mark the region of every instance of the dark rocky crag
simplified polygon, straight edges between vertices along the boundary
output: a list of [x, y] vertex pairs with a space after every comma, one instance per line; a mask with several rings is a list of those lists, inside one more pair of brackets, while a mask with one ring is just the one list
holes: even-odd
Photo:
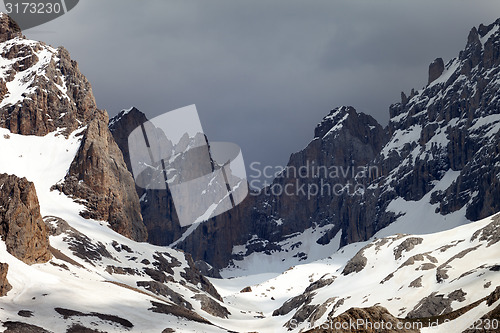
[[[168, 245], [178, 239], [187, 228], [180, 226], [176, 213], [173, 200], [169, 190], [155, 190], [145, 189], [138, 186], [134, 186], [140, 199], [140, 207], [144, 223], [148, 231], [148, 242], [159, 245]], [[148, 120], [143, 112], [134, 107], [129, 110], [121, 112], [110, 120], [109, 124], [109, 128], [118, 146], [121, 150], [126, 164], [129, 171], [132, 172], [128, 142], [128, 137], [133, 130]]]
[[0, 218], [0, 237], [5, 243], [8, 252], [20, 260], [28, 264], [40, 263], [47, 262], [51, 257], [49, 247], [48, 232], [40, 214], [40, 209], [34, 184], [28, 181], [24, 178], [19, 178], [12, 175], [0, 174]]
[[147, 237], [147, 231], [143, 223], [140, 210], [139, 199], [135, 190], [135, 183], [123, 160], [122, 154], [108, 129], [108, 115], [105, 111], [95, 110], [94, 119], [89, 123], [82, 140], [81, 145], [65, 179], [64, 183], [57, 186], [63, 192], [76, 198], [85, 198], [87, 210], [82, 213], [83, 217], [109, 221], [111, 228], [125, 236], [138, 241], [145, 241]]
[[[498, 31], [487, 40], [480, 41], [500, 23], [500, 19], [488, 26], [480, 25], [479, 29], [473, 28], [470, 33], [466, 47], [457, 58], [449, 62], [445, 67], [449, 72], [442, 78], [442, 82], [433, 82], [421, 91], [412, 93], [408, 100], [392, 105], [390, 109], [391, 119], [388, 129], [393, 137], [406, 131], [418, 130], [418, 138], [404, 146], [400, 151], [388, 151], [384, 159], [380, 161], [382, 168], [399, 180], [390, 182], [394, 189], [394, 194], [408, 200], [419, 200], [432, 189], [433, 181], [440, 180], [448, 170], [460, 171], [460, 175], [448, 189], [433, 193], [431, 203], [439, 203], [440, 214], [447, 214], [458, 210], [466, 206], [466, 217], [471, 220], [478, 220], [499, 211], [500, 185], [496, 176], [500, 170], [497, 163], [500, 158], [498, 123], [497, 117], [500, 112], [500, 103], [497, 98], [498, 90], [496, 81], [500, 73], [500, 35]], [[489, 166], [485, 170], [482, 166]]]
[[[57, 185], [56, 188], [84, 203], [88, 209], [82, 214], [88, 218], [94, 218], [108, 221], [113, 229], [128, 237], [141, 241], [147, 240], [147, 231], [143, 224], [133, 178], [127, 169], [122, 156], [107, 127], [108, 119], [106, 112], [97, 108], [90, 84], [79, 70], [77, 62], [71, 59], [68, 52], [62, 47], [55, 49], [41, 42], [26, 41], [17, 26], [6, 14], [0, 17], [0, 56], [11, 61], [12, 65], [5, 70], [7, 74], [0, 82], [0, 127], [4, 127], [17, 134], [42, 136], [55, 131], [66, 136], [78, 129], [82, 129], [82, 144], [63, 183]], [[14, 94], [8, 91], [7, 83], [16, 80], [29, 84], [19, 103]], [[44, 68], [42, 73], [37, 67]]]

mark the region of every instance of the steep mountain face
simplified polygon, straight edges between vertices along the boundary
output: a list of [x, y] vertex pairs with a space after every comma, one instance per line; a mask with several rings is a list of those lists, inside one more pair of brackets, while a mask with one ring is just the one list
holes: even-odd
[[0, 83], [2, 100], [0, 104], [2, 111], [0, 117], [0, 125], [13, 133], [42, 136], [61, 128], [65, 136], [90, 120], [96, 108], [90, 84], [78, 69], [77, 63], [71, 60], [68, 52], [62, 47], [55, 49], [43, 43], [27, 40], [21, 34], [16, 24], [6, 15], [2, 14], [0, 18], [0, 31], [3, 31], [2, 37], [1, 54], [3, 66]]
[[125, 236], [135, 240], [142, 241], [147, 240], [147, 230], [143, 223], [140, 211], [139, 199], [135, 190], [135, 183], [123, 160], [122, 154], [108, 129], [108, 114], [104, 111], [96, 110], [93, 120], [89, 123], [82, 140], [80, 148], [72, 163], [64, 182], [56, 187], [66, 194], [76, 198], [86, 199], [86, 211], [82, 213], [82, 216], [93, 219], [109, 221], [111, 228]]
[[[326, 226], [331, 226], [318, 241], [321, 244], [326, 244], [341, 230], [343, 235], [356, 234], [356, 218], [353, 213], [355, 206], [351, 205], [362, 196], [367, 186], [372, 179], [379, 176], [377, 168], [370, 164], [387, 140], [385, 131], [372, 117], [358, 112], [353, 107], [340, 107], [331, 111], [316, 128], [313, 141], [303, 150], [292, 155], [286, 169], [277, 177], [269, 188], [270, 195], [264, 192], [260, 197], [257, 210], [262, 216], [261, 221], [267, 216], [274, 216], [274, 221], [280, 220], [280, 232], [274, 234], [278, 237], [274, 241], [284, 240], [285, 236], [311, 228]], [[364, 235], [362, 234], [352, 241], [360, 240]], [[293, 189], [289, 195], [285, 189]], [[258, 236], [265, 238], [265, 233]]]
[[[500, 20], [490, 25], [471, 29], [465, 49], [458, 56], [447, 63], [438, 58], [429, 67], [429, 78], [427, 86], [406, 96], [403, 92], [401, 102], [390, 106], [390, 122], [385, 130], [369, 116], [358, 113], [351, 107], [336, 108], [317, 126], [313, 141], [302, 151], [291, 156], [287, 169], [277, 176], [273, 183], [258, 195], [249, 196], [243, 204], [197, 227], [187, 230], [174, 245], [219, 268], [231, 266], [245, 267], [245, 260], [255, 253], [264, 259], [272, 253], [289, 265], [313, 258], [312, 252], [329, 251], [329, 246], [336, 247], [367, 239], [377, 234], [383, 236], [398, 232], [429, 233], [444, 230], [488, 216], [499, 211], [500, 106], [498, 96], [500, 81]], [[161, 214], [154, 217], [158, 223], [153, 233], [163, 235], [175, 228], [171, 213], [173, 205], [165, 205], [156, 199], [153, 205], [163, 205]], [[154, 242], [167, 245], [172, 238], [155, 236]], [[299, 234], [306, 235], [311, 242], [300, 238]], [[174, 233], [173, 239], [177, 238], [182, 229]], [[159, 218], [165, 213], [164, 223]]]
[[[67, 137], [53, 133], [43, 136], [27, 136], [13, 133], [0, 127], [1, 171], [17, 174], [20, 177], [0, 175], [0, 227], [2, 238], [0, 242], [0, 291], [3, 296], [0, 302], [0, 327], [16, 332], [26, 330], [36, 332], [79, 332], [97, 326], [100, 332], [160, 332], [169, 327], [179, 329], [188, 321], [193, 329], [199, 331], [221, 331], [211, 323], [227, 318], [230, 312], [213, 286], [195, 267], [190, 255], [171, 249], [133, 241], [111, 230], [105, 221], [82, 217], [80, 213], [86, 205], [54, 189], [52, 184], [64, 178], [82, 147], [82, 129]], [[40, 253], [47, 253], [51, 251], [46, 259]], [[87, 172], [96, 170], [88, 167]]]
[[146, 240], [147, 232], [143, 224], [133, 180], [124, 163], [122, 155], [107, 128], [108, 118], [106, 112], [97, 109], [90, 84], [80, 72], [77, 63], [70, 59], [69, 54], [63, 47], [56, 49], [43, 43], [25, 39], [16, 24], [7, 15], [1, 14], [0, 19], [0, 60], [2, 64], [0, 75], [0, 126], [15, 134], [45, 136], [52, 132], [68, 137], [77, 130], [82, 130], [82, 145], [64, 181], [58, 184], [56, 188], [86, 204], [85, 216], [109, 221], [111, 227], [129, 237], [139, 240]]
[[0, 237], [5, 243], [7, 251], [18, 259], [28, 264], [40, 263], [47, 262], [51, 257], [49, 250], [49, 243], [47, 230], [42, 218], [34, 184], [26, 180], [25, 178], [21, 179], [13, 175], [0, 174]]
[[[159, 190], [145, 189], [136, 185], [136, 190], [140, 200], [141, 211], [144, 223], [148, 231], [148, 242], [158, 245], [169, 245], [181, 236], [186, 229], [180, 226], [174, 206], [173, 200], [169, 190]], [[129, 171], [132, 172], [128, 142], [128, 137], [133, 130], [148, 120], [144, 114], [134, 107], [128, 110], [124, 110], [110, 120], [109, 127], [115, 141], [123, 153], [124, 160]]]
[[2, 13], [0, 16], [0, 42], [4, 42], [11, 39], [18, 37], [22, 37], [22, 32], [17, 23], [9, 16]]
[[[175, 215], [175, 209], [170, 193], [166, 191], [136, 189], [141, 197], [142, 213], [150, 235], [149, 239], [153, 244], [164, 245], [174, 243], [176, 247], [192, 254], [195, 259], [206, 261], [219, 268], [225, 267], [231, 259], [247, 256], [254, 252], [270, 252], [292, 249], [297, 260], [304, 260], [308, 251], [296, 243], [283, 246], [279, 242], [286, 240], [288, 235], [319, 227], [317, 235], [325, 243], [329, 242], [328, 234], [336, 235], [340, 230], [350, 228], [345, 218], [350, 208], [345, 204], [346, 196], [358, 196], [354, 191], [365, 186], [368, 181], [369, 162], [373, 160], [387, 139], [383, 128], [370, 116], [357, 112], [351, 107], [340, 107], [332, 111], [316, 128], [314, 140], [302, 151], [291, 156], [288, 166], [276, 179], [273, 184], [260, 193], [252, 193], [242, 203], [231, 210], [203, 223], [197, 228], [180, 228]], [[110, 121], [110, 128], [124, 155], [128, 157], [128, 134], [147, 118], [138, 109], [133, 108], [127, 112], [123, 111]], [[244, 244], [252, 239], [245, 253], [234, 253], [233, 246], [237, 244]], [[318, 189], [318, 193], [307, 195], [308, 188]], [[377, 176], [376, 170], [372, 169], [373, 176]], [[284, 193], [285, 188], [291, 195]]]

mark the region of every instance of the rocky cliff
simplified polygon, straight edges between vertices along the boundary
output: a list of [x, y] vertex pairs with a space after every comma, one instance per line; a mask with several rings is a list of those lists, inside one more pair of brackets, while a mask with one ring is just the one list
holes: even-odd
[[43, 136], [54, 132], [67, 136], [79, 128], [83, 131], [80, 149], [63, 183], [58, 184], [58, 189], [84, 203], [87, 208], [83, 216], [109, 221], [112, 228], [133, 239], [147, 240], [147, 231], [143, 224], [133, 180], [124, 163], [123, 158], [107, 127], [108, 117], [105, 111], [97, 109], [90, 84], [78, 69], [78, 65], [64, 48], [54, 48], [43, 43], [25, 39], [16, 24], [6, 15], [0, 16], [0, 55], [5, 66], [0, 77], [0, 126], [15, 134]]
[[40, 263], [48, 261], [51, 257], [47, 230], [40, 214], [40, 209], [34, 185], [24, 178], [19, 178], [13, 175], [0, 174], [0, 237], [5, 243], [8, 252], [20, 260], [28, 264]]
[[93, 119], [89, 122], [82, 139], [81, 145], [65, 179], [63, 184], [59, 184], [55, 187], [65, 193], [78, 199], [84, 199], [87, 210], [81, 214], [85, 217], [108, 221], [112, 229], [129, 238], [140, 241], [147, 241], [147, 231], [143, 223], [140, 210], [139, 199], [135, 190], [135, 183], [123, 160], [122, 154], [108, 129], [108, 115], [105, 111], [96, 110]]
[[[140, 200], [140, 206], [143, 219], [148, 231], [148, 242], [159, 245], [169, 245], [181, 236], [186, 229], [180, 226], [174, 206], [173, 200], [169, 190], [157, 190], [145, 189], [136, 185], [136, 190]], [[134, 107], [128, 110], [124, 110], [110, 120], [109, 124], [109, 128], [116, 142], [123, 153], [124, 160], [129, 171], [132, 172], [128, 142], [128, 137], [133, 130], [148, 120], [143, 112]]]

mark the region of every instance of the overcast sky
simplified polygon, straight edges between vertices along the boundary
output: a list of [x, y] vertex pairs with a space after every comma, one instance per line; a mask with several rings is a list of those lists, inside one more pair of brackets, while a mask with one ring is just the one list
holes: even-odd
[[334, 106], [348, 105], [373, 116], [383, 125], [387, 125], [389, 105], [400, 100], [400, 92], [423, 87], [427, 81], [428, 64], [438, 56], [447, 62], [464, 47], [471, 27], [484, 23], [489, 24], [500, 16], [500, 0], [412, 0], [327, 1], [259, 0], [202, 0], [196, 1], [82, 0], [74, 9], [62, 17], [41, 26], [24, 31], [27, 37], [67, 48], [91, 83], [99, 107], [107, 110], [112, 117], [122, 109], [136, 106], [150, 118], [168, 111], [196, 103], [204, 129], [210, 140], [235, 142], [241, 146], [247, 165], [256, 160], [266, 165], [286, 165], [290, 154], [303, 148], [312, 139], [314, 127]]

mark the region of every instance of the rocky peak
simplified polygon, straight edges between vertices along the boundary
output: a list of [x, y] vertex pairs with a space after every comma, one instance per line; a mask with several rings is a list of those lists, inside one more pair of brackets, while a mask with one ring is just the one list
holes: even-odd
[[429, 66], [429, 73], [428, 84], [429, 84], [435, 80], [439, 77], [440, 77], [444, 70], [444, 62], [442, 58], [436, 58]]
[[[71, 59], [69, 53], [62, 46], [56, 49], [44, 43], [22, 38], [11, 38], [0, 41], [0, 56], [5, 64], [3, 75], [0, 75], [0, 126], [9, 129], [12, 133], [42, 136], [59, 129], [63, 135], [68, 135], [76, 129], [87, 124], [92, 118], [97, 109], [95, 101], [90, 84], [79, 70], [77, 62]], [[0, 28], [16, 24], [6, 14], [0, 18]], [[16, 29], [7, 30], [6, 35], [15, 35]]]
[[460, 52], [459, 59], [463, 64], [461, 69], [460, 74], [470, 75], [474, 68], [479, 65], [479, 68], [491, 68], [499, 64], [500, 54], [498, 50], [498, 46], [500, 42], [500, 18], [493, 23], [486, 26], [482, 24], [477, 29], [476, 27], [472, 28], [469, 34], [467, 44], [464, 50]]
[[480, 42], [479, 37], [478, 31], [476, 27], [473, 27], [470, 31], [467, 40], [467, 47], [471, 46]]
[[133, 130], [139, 126], [147, 121], [145, 114], [140, 111], [135, 107], [119, 112], [116, 116], [110, 119], [109, 124], [109, 128], [116, 142], [123, 153], [123, 157], [129, 171], [132, 172], [129, 149], [128, 148], [128, 137]]
[[480, 24], [477, 30], [477, 32], [480, 38], [482, 43], [486, 42], [485, 38], [487, 35], [491, 35], [495, 33], [498, 33], [498, 30], [500, 26], [500, 18], [494, 22], [488, 25]]
[[113, 132], [123, 127], [129, 127], [134, 129], [138, 126], [147, 121], [147, 117], [140, 110], [135, 107], [130, 107], [132, 108], [122, 110], [115, 116], [110, 119], [109, 124], [109, 129]]
[[326, 139], [327, 135], [335, 133], [337, 136], [339, 131], [347, 131], [352, 135], [357, 137], [361, 142], [365, 144], [369, 143], [374, 145], [374, 150], [378, 151], [384, 142], [384, 130], [380, 124], [372, 117], [363, 113], [356, 111], [352, 106], [342, 106], [332, 110], [316, 127], [315, 132], [314, 139]]
[[351, 107], [341, 106], [330, 111], [330, 113], [322, 119], [322, 121], [316, 126], [314, 134], [314, 138], [322, 138], [329, 132], [333, 129], [333, 131], [342, 127], [349, 116], [353, 114], [353, 108]]
[[[442, 68], [440, 64], [433, 63], [430, 68], [437, 75], [431, 75], [432, 81], [424, 88], [415, 93], [409, 98], [402, 98], [402, 102], [391, 106], [391, 119], [389, 125], [389, 131], [392, 137], [388, 145], [382, 151], [382, 169], [387, 170], [394, 169], [392, 179], [398, 179], [392, 186], [398, 194], [408, 200], [420, 200], [448, 170], [460, 171], [461, 175], [457, 178], [456, 183], [461, 190], [449, 188], [447, 195], [436, 195], [432, 202], [441, 202], [441, 206], [438, 210], [444, 213], [449, 213], [467, 205], [467, 218], [474, 220], [484, 217], [498, 210], [492, 207], [492, 202], [485, 203], [491, 195], [471, 193], [484, 193], [492, 191], [492, 187], [496, 188], [495, 171], [489, 176], [481, 175], [477, 168], [478, 164], [494, 166], [498, 157], [496, 143], [498, 139], [499, 113], [500, 105], [497, 99], [498, 84], [500, 77], [500, 19], [487, 26], [482, 25], [471, 30], [466, 47], [458, 57], [451, 60]], [[479, 181], [484, 177], [489, 178], [488, 182]], [[410, 183], [419, 185], [409, 187]], [[476, 179], [474, 186], [472, 179]]]
[[[2, 93], [3, 100], [0, 104], [0, 126], [7, 128], [13, 133], [28, 135], [35, 135], [42, 136], [60, 129], [63, 134], [68, 135], [73, 131], [87, 123], [92, 118], [96, 108], [90, 85], [79, 71], [75, 62], [70, 61], [66, 50], [61, 48], [57, 50], [47, 47], [46, 51], [51, 52], [51, 58], [47, 57], [47, 53], [43, 49], [37, 50], [37, 46], [24, 45], [19, 48], [15, 45], [7, 44], [3, 49], [19, 56], [14, 59], [22, 71], [18, 71], [14, 66], [8, 71], [10, 75], [0, 80], [0, 86], [3, 86]], [[21, 85], [26, 86], [26, 91], [21, 95], [17, 95], [15, 91], [10, 91], [10, 86], [15, 87]], [[41, 66], [46, 71], [43, 76], [37, 75]], [[32, 78], [25, 83], [27, 78]]]
[[16, 22], [9, 16], [3, 13], [0, 13], [0, 43], [4, 42], [11, 39], [18, 37], [18, 38], [22, 38], [23, 36], [20, 28]]

